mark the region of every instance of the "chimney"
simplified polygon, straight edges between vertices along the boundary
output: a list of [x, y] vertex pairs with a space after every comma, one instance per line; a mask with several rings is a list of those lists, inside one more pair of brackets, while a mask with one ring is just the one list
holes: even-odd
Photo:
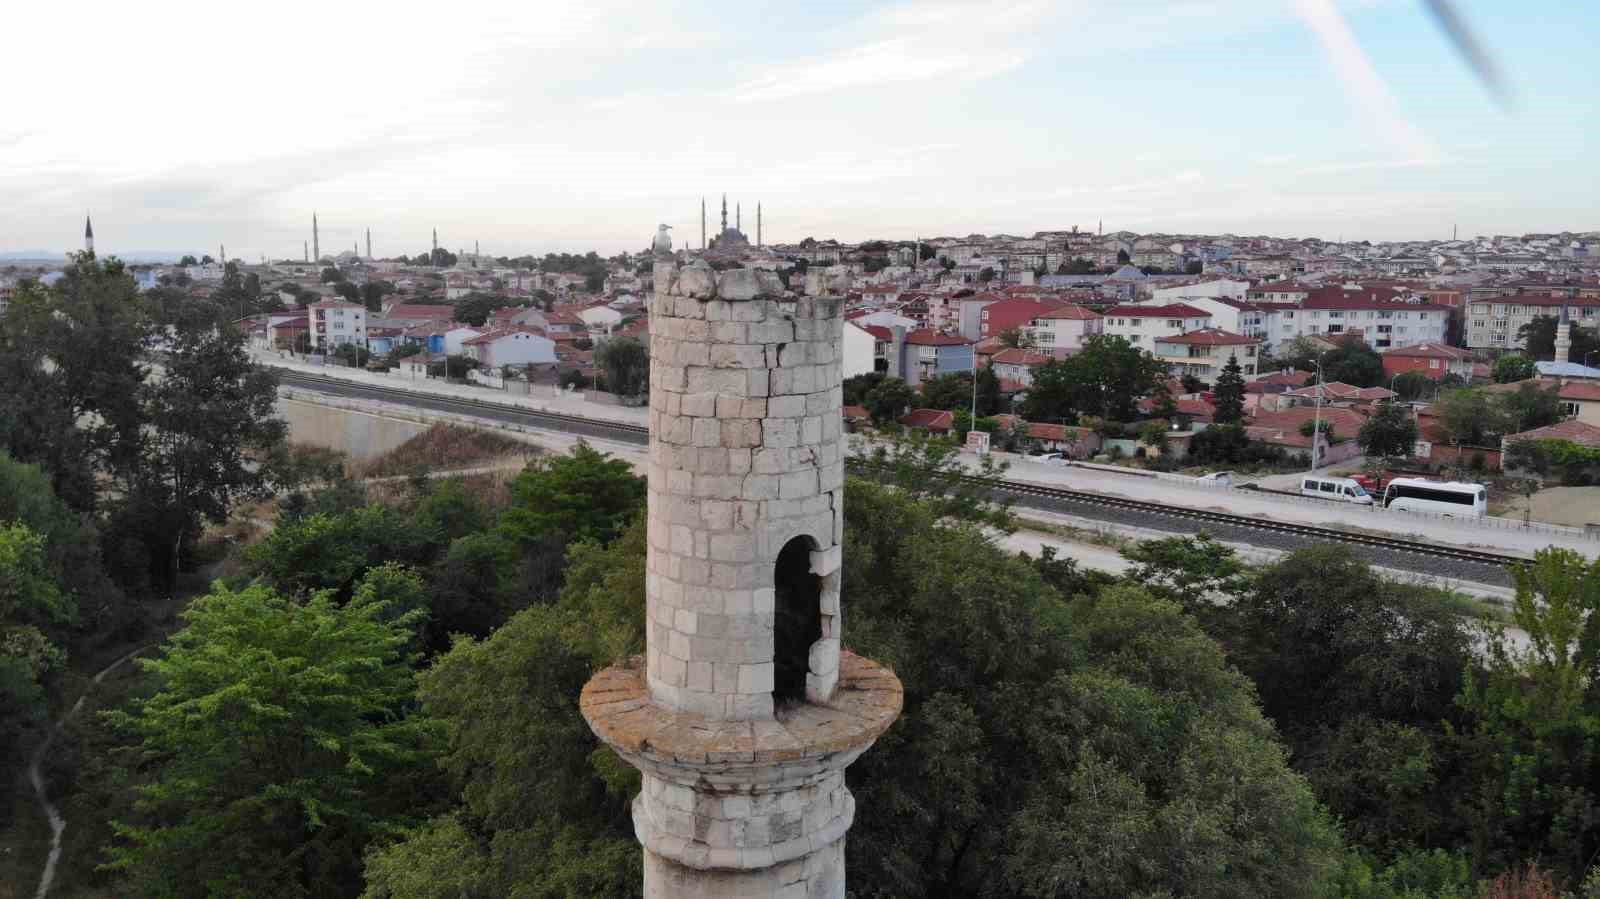
[[1567, 306], [1563, 305], [1561, 311], [1554, 342], [1554, 354], [1553, 358], [1556, 363], [1566, 363], [1570, 361], [1571, 347], [1571, 331], [1572, 327]]

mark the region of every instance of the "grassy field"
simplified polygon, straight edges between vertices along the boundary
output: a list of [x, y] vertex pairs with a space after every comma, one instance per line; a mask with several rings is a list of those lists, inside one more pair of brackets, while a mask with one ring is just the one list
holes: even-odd
[[411, 475], [435, 471], [468, 468], [510, 458], [535, 455], [540, 448], [497, 432], [441, 423], [433, 426], [387, 453], [365, 462], [354, 475], [367, 478]]

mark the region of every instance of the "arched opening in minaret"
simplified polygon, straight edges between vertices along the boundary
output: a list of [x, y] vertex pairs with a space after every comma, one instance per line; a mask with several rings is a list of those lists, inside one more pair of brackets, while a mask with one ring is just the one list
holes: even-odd
[[822, 638], [821, 595], [822, 579], [811, 572], [810, 558], [814, 545], [809, 537], [801, 536], [790, 540], [781, 550], [775, 566], [774, 639], [774, 700], [776, 704], [802, 702], [806, 700], [806, 685], [811, 647]]

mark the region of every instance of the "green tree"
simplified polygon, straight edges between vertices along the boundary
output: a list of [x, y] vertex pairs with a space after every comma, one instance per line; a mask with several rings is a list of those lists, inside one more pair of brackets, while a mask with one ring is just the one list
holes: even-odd
[[1125, 265], [1131, 263], [1131, 258], [1128, 252], [1123, 249], [1118, 249], [1116, 256], [1116, 261], [1118, 265]]
[[986, 266], [979, 271], [977, 278], [981, 282], [987, 284], [995, 278], [997, 273], [992, 267]]
[[926, 380], [920, 385], [921, 399], [919, 404], [921, 408], [950, 410], [961, 409], [969, 409], [974, 400], [973, 381], [970, 373], [962, 372], [934, 376]]
[[1486, 446], [1493, 439], [1507, 432], [1507, 421], [1502, 404], [1495, 401], [1485, 390], [1469, 388], [1442, 391], [1434, 408], [1445, 433], [1453, 444], [1469, 446]]
[[1248, 570], [1232, 548], [1218, 542], [1206, 532], [1191, 537], [1176, 537], [1141, 541], [1121, 551], [1121, 555], [1134, 566], [1127, 573], [1127, 581], [1141, 585], [1155, 597], [1176, 603], [1204, 623], [1218, 613], [1219, 605], [1230, 601], [1249, 586]]
[[426, 809], [437, 794], [433, 769], [438, 730], [431, 720], [410, 711], [416, 684], [406, 656], [419, 610], [393, 616], [383, 596], [341, 606], [325, 593], [300, 603], [259, 584], [235, 593], [219, 585], [184, 612], [186, 626], [165, 643], [161, 657], [138, 662], [160, 685], [155, 695], [109, 714], [112, 721], [142, 740], [134, 755], [149, 774], [132, 818], [113, 823], [117, 836], [109, 864], [141, 895], [199, 896], [232, 895], [282, 896], [349, 895], [359, 887], [362, 848], [376, 836], [404, 824], [414, 809]]
[[[61, 418], [27, 409], [21, 417], [48, 429], [41, 438], [45, 444], [71, 452], [80, 445], [88, 449], [88, 458], [51, 459], [36, 457], [27, 433], [13, 432], [19, 440], [10, 447], [19, 460], [41, 463], [51, 469], [59, 494], [81, 509], [94, 498], [80, 496], [77, 479], [85, 469], [126, 478], [140, 466], [146, 433], [141, 393], [148, 371], [145, 348], [155, 333], [156, 322], [122, 263], [114, 258], [103, 260], [79, 253], [53, 287], [24, 291], [11, 305], [3, 321], [17, 355], [7, 370], [17, 380], [0, 388], [0, 394], [37, 388], [74, 424], [76, 439], [57, 433]], [[52, 373], [35, 378], [20, 370], [28, 366], [53, 367]]]
[[1003, 330], [997, 337], [1004, 346], [1016, 348], [1026, 348], [1032, 346], [1032, 341], [1020, 328], [1014, 327]]
[[186, 547], [197, 537], [203, 521], [222, 522], [238, 500], [263, 495], [268, 487], [266, 471], [254, 461], [273, 452], [286, 439], [287, 425], [276, 416], [277, 375], [251, 363], [241, 332], [206, 315], [192, 315], [172, 329], [163, 376], [141, 386], [146, 436], [139, 466], [123, 475], [125, 505], [118, 513], [129, 519], [162, 526], [145, 534], [153, 559], [164, 560], [173, 583]]
[[875, 422], [896, 421], [918, 402], [918, 396], [902, 379], [894, 377], [885, 377], [867, 393], [865, 404]]
[[1385, 379], [1381, 356], [1358, 337], [1351, 335], [1338, 340], [1335, 347], [1321, 356], [1322, 372], [1327, 381], [1348, 383], [1358, 387], [1372, 387], [1380, 385]]
[[1245, 384], [1240, 364], [1236, 355], [1231, 356], [1219, 375], [1213, 390], [1215, 407], [1214, 422], [1226, 424], [1238, 423], [1243, 420], [1244, 406], [1244, 390]]
[[199, 262], [194, 255], [183, 255], [178, 264], [181, 266], [191, 266], [198, 265]]
[[1318, 362], [1323, 356], [1325, 348], [1321, 341], [1302, 334], [1280, 346], [1276, 352], [1275, 359], [1283, 366], [1299, 371], [1314, 372]]
[[1514, 642], [1501, 627], [1490, 632], [1487, 670], [1467, 678], [1459, 702], [1475, 716], [1471, 739], [1481, 766], [1481, 779], [1462, 792], [1460, 808], [1474, 842], [1480, 846], [1479, 865], [1504, 870], [1532, 857], [1554, 867], [1560, 879], [1574, 883], [1583, 877], [1600, 846], [1600, 826], [1591, 810], [1600, 806], [1592, 773], [1599, 760], [1593, 735], [1600, 727], [1600, 704], [1594, 696], [1600, 665], [1600, 565], [1571, 550], [1552, 548], [1539, 552], [1532, 563], [1515, 569], [1516, 595], [1512, 609], [1513, 624], [1527, 636]]
[[361, 292], [359, 287], [353, 283], [348, 281], [341, 281], [334, 285], [334, 290], [335, 294], [348, 302], [357, 303], [361, 302]]
[[1396, 402], [1387, 402], [1379, 405], [1359, 430], [1357, 438], [1364, 452], [1369, 456], [1386, 457], [1403, 457], [1411, 455], [1418, 438], [1418, 427], [1407, 407]]
[[628, 802], [640, 784], [636, 773], [594, 738], [578, 711], [577, 696], [594, 669], [643, 650], [645, 530], [642, 520], [608, 548], [588, 541], [575, 545], [568, 581], [558, 604], [524, 608], [486, 640], [462, 639], [423, 676], [419, 692], [425, 710], [445, 725], [448, 743], [441, 762], [462, 798], [462, 807], [406, 834], [405, 839], [368, 856], [366, 899], [414, 899], [426, 896], [639, 896], [642, 877], [640, 853], [632, 828]]
[[618, 395], [630, 397], [643, 395], [649, 388], [649, 359], [648, 352], [642, 342], [633, 337], [618, 337], [606, 341], [595, 351], [596, 363], [605, 372], [607, 390]]
[[[47, 632], [72, 620], [74, 610], [71, 598], [60, 589], [46, 555], [44, 539], [24, 525], [0, 523], [0, 734], [10, 746], [22, 726], [38, 718], [45, 708], [44, 682], [50, 671], [63, 667], [67, 656]], [[0, 770], [6, 770], [11, 758], [0, 759]]]
[[391, 561], [420, 566], [430, 562], [439, 546], [438, 535], [427, 522], [382, 505], [374, 504], [346, 511], [318, 511], [300, 518], [281, 518], [265, 538], [247, 550], [244, 556], [247, 570], [286, 595], [309, 596], [319, 591], [333, 591], [335, 596], [349, 597], [357, 581], [370, 569]]
[[517, 542], [528, 543], [548, 535], [558, 535], [568, 541], [593, 540], [604, 543], [614, 538], [642, 510], [645, 494], [645, 480], [635, 475], [627, 462], [578, 443], [569, 454], [542, 456], [529, 463], [511, 484], [512, 505], [501, 514], [500, 533]]
[[1039, 421], [1075, 421], [1078, 415], [1091, 415], [1112, 420], [1127, 421], [1135, 417], [1139, 399], [1153, 392], [1167, 377], [1167, 365], [1118, 336], [1095, 335], [1087, 339], [1082, 349], [1066, 358], [1053, 360], [1038, 367], [1024, 407], [1024, 417]]
[[321, 269], [320, 274], [320, 282], [326, 284], [335, 283], [340, 283], [346, 280], [343, 272], [338, 268], [334, 266], [329, 266]]
[[1534, 382], [1526, 382], [1519, 385], [1516, 390], [1502, 394], [1500, 400], [1502, 407], [1505, 426], [1510, 432], [1520, 432], [1556, 423], [1564, 417], [1559, 396], [1559, 385], [1554, 383], [1546, 384]]
[[1502, 356], [1494, 362], [1492, 369], [1492, 378], [1495, 383], [1507, 383], [1525, 380], [1535, 377], [1537, 370], [1533, 359], [1527, 356], [1512, 354]]
[[488, 294], [473, 292], [463, 297], [455, 304], [455, 320], [482, 327], [495, 310], [508, 305], [503, 299]]
[[1431, 398], [1438, 383], [1421, 372], [1411, 371], [1400, 374], [1392, 379], [1392, 388], [1400, 399], [1406, 401], [1412, 401], [1424, 398]]
[[886, 374], [882, 372], [871, 372], [843, 379], [843, 405], [849, 405], [866, 406], [869, 392], [885, 379]]
[[[860, 811], [847, 846], [852, 883], [866, 895], [1154, 895], [1178, 889], [1192, 896], [1316, 896], [1330, 869], [1338, 839], [1299, 778], [1289, 772], [1269, 726], [1253, 708], [1249, 684], [1229, 668], [1218, 647], [1176, 608], [1130, 588], [1115, 589], [1065, 605], [1028, 561], [1005, 555], [972, 524], [950, 523], [902, 492], [854, 480], [850, 481], [843, 591], [853, 598], [849, 639], [855, 649], [894, 668], [905, 688], [905, 709], [897, 725], [851, 768]], [[1152, 765], [1151, 745], [1161, 745], [1164, 762]], [[1204, 857], [1228, 858], [1226, 867], [1200, 864]]]

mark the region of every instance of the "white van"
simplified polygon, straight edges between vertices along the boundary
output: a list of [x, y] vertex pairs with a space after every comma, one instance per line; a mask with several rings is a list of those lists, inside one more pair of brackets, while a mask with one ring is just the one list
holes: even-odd
[[1301, 481], [1301, 495], [1312, 496], [1328, 500], [1346, 502], [1362, 505], [1372, 505], [1375, 499], [1357, 482], [1351, 478], [1322, 476], [1304, 476]]

